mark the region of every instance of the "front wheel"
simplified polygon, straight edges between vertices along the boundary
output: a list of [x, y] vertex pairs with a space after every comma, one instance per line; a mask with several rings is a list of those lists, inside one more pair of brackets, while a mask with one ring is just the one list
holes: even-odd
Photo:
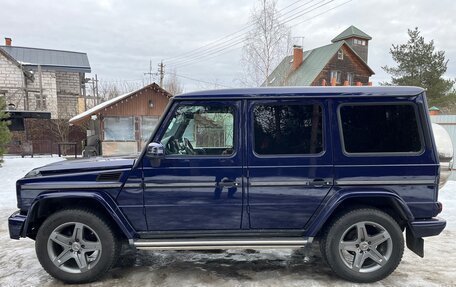
[[45, 270], [54, 277], [62, 281], [69, 283], [85, 283], [94, 281], [110, 269], [113, 264], [117, 259], [120, 249], [120, 245], [113, 231], [107, 223], [102, 217], [87, 210], [72, 209], [74, 210], [64, 210], [56, 213], [47, 218], [41, 226], [38, 232], [35, 245], [37, 257]]
[[349, 281], [365, 283], [378, 281], [386, 277], [394, 271], [401, 261], [404, 249], [404, 241], [401, 229], [396, 221], [389, 215], [379, 210], [367, 208], [354, 210], [343, 215], [332, 223], [322, 238], [321, 247], [322, 252], [327, 262], [335, 273], [341, 277]]

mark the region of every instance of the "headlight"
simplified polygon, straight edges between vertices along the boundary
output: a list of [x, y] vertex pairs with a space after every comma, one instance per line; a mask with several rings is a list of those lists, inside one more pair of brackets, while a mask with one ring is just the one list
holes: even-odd
[[42, 176], [39, 170], [40, 169], [34, 169], [32, 170], [25, 175], [25, 178], [30, 178]]

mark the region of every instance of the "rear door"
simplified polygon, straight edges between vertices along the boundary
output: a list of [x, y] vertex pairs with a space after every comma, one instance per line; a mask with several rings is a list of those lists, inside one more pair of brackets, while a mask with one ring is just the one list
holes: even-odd
[[250, 221], [250, 229], [302, 229], [333, 185], [333, 171], [330, 134], [327, 121], [328, 115], [328, 102], [315, 99], [299, 99], [297, 100], [249, 100], [247, 106], [248, 120], [247, 147], [248, 198]]

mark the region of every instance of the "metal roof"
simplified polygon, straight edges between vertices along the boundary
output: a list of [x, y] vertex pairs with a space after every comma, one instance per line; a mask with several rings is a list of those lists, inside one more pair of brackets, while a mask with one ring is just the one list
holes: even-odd
[[[344, 45], [353, 52], [372, 74], [375, 74], [372, 70], [354, 50], [344, 41], [340, 41], [335, 43], [330, 44], [310, 50], [304, 51], [302, 64], [294, 71], [292, 71], [292, 61], [293, 57], [292, 55], [285, 57], [269, 76], [267, 80], [268, 82], [268, 86], [310, 86], [326, 65], [337, 52]], [[266, 86], [264, 82], [262, 86]]]
[[91, 69], [88, 58], [86, 53], [69, 51], [56, 50], [36, 48], [12, 46], [0, 46], [0, 48], [7, 53], [24, 67], [28, 67], [33, 70], [39, 65], [44, 69], [49, 69], [62, 71], [90, 73]]
[[373, 38], [359, 29], [352, 25], [349, 27], [333, 39], [332, 40], [333, 43], [338, 41], [347, 39], [353, 37], [361, 38], [362, 39], [370, 40]]
[[307, 86], [299, 87], [294, 86], [292, 87], [266, 87], [254, 88], [232, 89], [228, 89], [212, 90], [188, 93], [175, 96], [175, 99], [208, 98], [244, 98], [267, 97], [283, 96], [292, 97], [305, 96], [309, 97], [322, 96], [407, 96], [414, 96], [424, 92], [424, 89], [419, 87], [397, 86], [396, 87], [390, 86], [373, 87], [371, 86], [325, 86], [327, 87], [317, 86], [311, 87]]

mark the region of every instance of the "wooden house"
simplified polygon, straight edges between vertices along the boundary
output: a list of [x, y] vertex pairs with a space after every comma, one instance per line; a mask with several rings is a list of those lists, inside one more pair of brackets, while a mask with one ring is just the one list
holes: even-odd
[[262, 86], [294, 86], [357, 85], [370, 85], [369, 78], [374, 74], [373, 70], [367, 65], [368, 55], [368, 43], [371, 37], [354, 26], [351, 26], [345, 30], [333, 39], [331, 44], [304, 51], [302, 47], [294, 45], [293, 54], [284, 58], [268, 77]]
[[104, 156], [127, 155], [139, 153], [150, 136], [169, 101], [169, 99], [172, 95], [160, 87], [155, 82], [138, 90], [113, 98], [98, 105], [70, 119], [70, 124], [87, 127], [87, 146], [85, 150], [85, 155], [90, 156], [102, 155]]

